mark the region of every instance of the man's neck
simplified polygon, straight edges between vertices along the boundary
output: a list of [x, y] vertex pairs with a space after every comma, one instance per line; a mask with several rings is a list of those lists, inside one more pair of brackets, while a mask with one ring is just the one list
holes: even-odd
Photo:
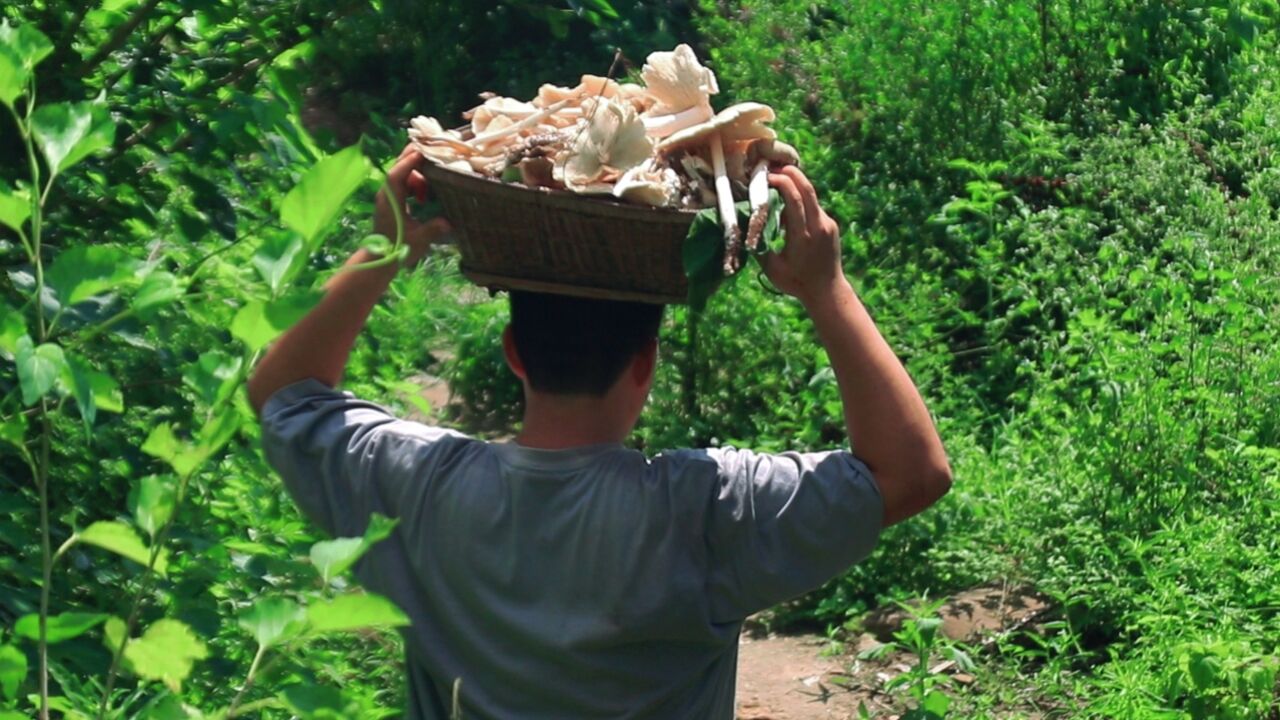
[[543, 449], [560, 449], [610, 443], [621, 443], [628, 437], [634, 426], [634, 419], [626, 418], [608, 398], [573, 396], [546, 396], [536, 393], [526, 395], [526, 408], [520, 433], [514, 439], [522, 446]]

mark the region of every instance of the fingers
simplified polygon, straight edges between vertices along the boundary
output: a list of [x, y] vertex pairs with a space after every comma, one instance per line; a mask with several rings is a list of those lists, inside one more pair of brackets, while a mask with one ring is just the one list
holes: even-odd
[[781, 169], [781, 173], [792, 180], [799, 192], [803, 201], [809, 232], [814, 235], [821, 235], [829, 230], [826, 215], [819, 204], [816, 190], [810, 181], [798, 167], [788, 166]]
[[436, 243], [448, 235], [452, 233], [452, 227], [448, 221], [441, 216], [428, 222], [420, 224], [415, 224], [405, 230], [405, 241], [412, 247], [422, 247]]
[[407, 187], [408, 179], [412, 173], [422, 166], [426, 159], [423, 155], [415, 151], [402, 153], [387, 175], [388, 183], [398, 195], [402, 197], [406, 194], [403, 190]]
[[783, 219], [788, 240], [800, 238], [808, 232], [806, 218], [805, 202], [800, 191], [795, 182], [789, 175], [778, 173], [769, 173], [768, 178], [769, 184], [777, 190], [784, 200]]

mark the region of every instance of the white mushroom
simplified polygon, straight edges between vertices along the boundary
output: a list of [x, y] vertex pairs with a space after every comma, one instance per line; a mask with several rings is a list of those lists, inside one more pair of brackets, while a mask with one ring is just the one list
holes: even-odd
[[666, 207], [676, 205], [679, 199], [679, 176], [670, 168], [660, 167], [651, 159], [629, 170], [618, 180], [613, 189], [613, 196], [632, 202], [659, 207]]
[[645, 113], [644, 119], [647, 131], [653, 137], [666, 137], [681, 130], [706, 121], [713, 116], [709, 96], [720, 92], [713, 72], [700, 64], [692, 49], [686, 44], [680, 44], [671, 52], [656, 52], [649, 55], [641, 73], [649, 93], [657, 103]]
[[458, 132], [444, 130], [436, 119], [419, 115], [411, 120], [408, 133], [412, 145], [427, 158], [441, 164], [446, 165], [472, 155], [474, 150], [462, 140]]
[[726, 170], [724, 144], [749, 140], [773, 140], [777, 134], [764, 123], [772, 121], [776, 116], [769, 106], [757, 103], [742, 103], [725, 109], [703, 124], [680, 131], [658, 144], [658, 153], [663, 154], [709, 146], [714, 174], [718, 208], [726, 242], [724, 273], [731, 274], [741, 265], [738, 253], [740, 238], [731, 180]]
[[591, 121], [579, 132], [562, 165], [563, 181], [567, 188], [576, 192], [611, 192], [613, 187], [601, 187], [623, 173], [643, 163], [653, 155], [653, 145], [646, 135], [643, 123], [629, 104], [606, 100], [599, 104], [591, 116]]

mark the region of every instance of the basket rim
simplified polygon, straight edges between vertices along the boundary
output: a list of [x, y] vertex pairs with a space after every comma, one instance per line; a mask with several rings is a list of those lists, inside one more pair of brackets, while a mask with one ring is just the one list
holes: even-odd
[[428, 159], [424, 171], [430, 181], [441, 182], [457, 186], [467, 186], [471, 189], [489, 195], [518, 194], [532, 201], [549, 201], [553, 205], [578, 209], [591, 208], [596, 214], [613, 215], [632, 220], [660, 221], [665, 220], [689, 224], [702, 209], [666, 208], [631, 203], [605, 195], [591, 195], [544, 187], [531, 187], [517, 183], [505, 182], [500, 179], [451, 169]]

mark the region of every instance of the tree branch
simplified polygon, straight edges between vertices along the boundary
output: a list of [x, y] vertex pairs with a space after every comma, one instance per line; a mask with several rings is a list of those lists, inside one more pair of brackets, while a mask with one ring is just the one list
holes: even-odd
[[136, 9], [126, 22], [116, 28], [106, 43], [97, 49], [92, 56], [81, 64], [77, 74], [82, 77], [89, 75], [110, 55], [124, 45], [135, 30], [159, 4], [161, 0], [148, 0], [145, 4]]

